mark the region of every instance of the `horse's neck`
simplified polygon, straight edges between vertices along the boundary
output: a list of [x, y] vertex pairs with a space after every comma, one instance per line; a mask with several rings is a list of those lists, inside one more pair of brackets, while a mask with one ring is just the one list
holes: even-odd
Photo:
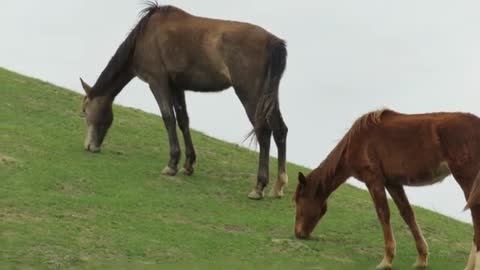
[[342, 168], [337, 169], [336, 173], [332, 176], [332, 180], [329, 188], [329, 192], [331, 193], [336, 190], [339, 186], [346, 182], [347, 180], [351, 175], [345, 168], [341, 167]]
[[334, 172], [329, 175], [325, 175], [321, 167], [317, 168], [315, 173], [317, 174], [316, 178], [320, 180], [318, 181], [323, 181], [323, 183], [319, 183], [319, 185], [323, 185], [324, 192], [328, 196], [341, 186], [341, 185], [347, 181], [347, 180], [351, 175], [350, 171], [342, 164], [339, 165]]
[[109, 96], [113, 100], [122, 90], [134, 77], [134, 74], [128, 70], [126, 70], [112, 76], [107, 80], [100, 78], [94, 86], [93, 89], [99, 92], [95, 93], [100, 96]]

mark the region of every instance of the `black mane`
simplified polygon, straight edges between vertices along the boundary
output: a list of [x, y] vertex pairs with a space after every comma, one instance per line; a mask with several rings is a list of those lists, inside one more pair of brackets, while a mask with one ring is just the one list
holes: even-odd
[[[96, 96], [104, 95], [113, 89], [109, 89], [116, 77], [123, 75], [130, 67], [132, 63], [132, 59], [135, 51], [137, 37], [143, 32], [147, 24], [149, 18], [157, 11], [167, 12], [172, 6], [161, 6], [155, 1], [148, 1], [145, 8], [140, 11], [139, 16], [140, 17], [139, 21], [119, 47], [108, 63], [104, 70], [103, 70], [93, 88], [91, 95]], [[112, 93], [115, 95], [122, 89], [118, 89], [116, 93]], [[131, 79], [130, 77], [126, 83]]]

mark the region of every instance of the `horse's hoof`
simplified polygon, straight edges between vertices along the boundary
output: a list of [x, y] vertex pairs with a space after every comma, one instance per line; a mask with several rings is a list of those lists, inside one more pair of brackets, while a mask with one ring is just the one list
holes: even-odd
[[381, 264], [377, 265], [376, 269], [379, 270], [390, 270], [392, 269], [392, 265], [384, 264]]
[[255, 200], [259, 200], [263, 199], [264, 195], [263, 192], [258, 192], [257, 190], [253, 190], [248, 196], [249, 199]]
[[425, 263], [416, 262], [413, 266], [414, 268], [419, 269], [425, 269], [429, 266], [427, 265], [429, 264]]
[[288, 176], [286, 173], [282, 173], [277, 180], [272, 188], [270, 193], [269, 196], [275, 198], [282, 198], [284, 195], [284, 191], [283, 193], [284, 188], [288, 182]]
[[161, 171], [162, 175], [171, 176], [175, 176], [177, 174], [177, 170], [173, 169], [168, 166], [167, 166]]
[[426, 260], [423, 260], [419, 258], [417, 258], [417, 260], [413, 266], [414, 268], [419, 269], [426, 269], [428, 265], [428, 264]]
[[193, 175], [194, 171], [194, 169], [192, 168], [184, 168], [183, 170], [183, 174], [187, 176], [189, 176]]
[[378, 265], [377, 265], [376, 269], [381, 270], [391, 270], [392, 268], [392, 264], [385, 261], [383, 261]]
[[283, 189], [279, 190], [278, 191], [275, 187], [273, 188], [272, 188], [269, 194], [270, 197], [275, 198], [282, 198], [284, 196]]

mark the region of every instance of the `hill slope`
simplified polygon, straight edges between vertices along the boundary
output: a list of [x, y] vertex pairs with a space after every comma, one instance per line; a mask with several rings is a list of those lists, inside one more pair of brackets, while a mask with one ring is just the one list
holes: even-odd
[[[280, 200], [249, 201], [246, 196], [255, 181], [257, 154], [194, 132], [193, 137], [198, 154], [197, 168], [194, 176], [163, 177], [159, 172], [167, 162], [168, 150], [166, 136], [161, 119], [157, 116], [118, 106], [114, 107], [115, 123], [109, 133], [102, 154], [87, 154], [82, 147], [85, 126], [80, 114], [81, 97], [77, 94], [0, 68], [0, 268], [27, 267], [41, 268], [110, 269], [158, 269], [158, 265], [191, 269], [291, 269], [373, 269], [383, 256], [383, 240], [380, 227], [367, 192], [345, 185], [330, 198], [329, 211], [315, 233], [314, 239], [307, 241], [296, 240], [293, 236], [294, 207], [291, 196], [299, 166], [289, 165], [290, 184], [285, 198]], [[471, 226], [422, 209], [415, 209], [431, 250], [431, 269], [464, 269], [471, 243]], [[415, 259], [415, 246], [405, 224], [401, 221], [395, 208], [391, 205], [398, 248], [395, 269], [409, 269]]]

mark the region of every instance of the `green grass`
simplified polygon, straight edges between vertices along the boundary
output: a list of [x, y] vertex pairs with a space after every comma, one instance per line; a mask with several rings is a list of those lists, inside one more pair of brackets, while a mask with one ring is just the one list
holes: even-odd
[[[90, 154], [83, 151], [84, 122], [80, 115], [81, 96], [50, 84], [0, 69], [0, 269], [41, 269], [45, 268], [76, 269], [373, 269], [383, 256], [383, 237], [369, 195], [363, 191], [344, 184], [330, 199], [329, 211], [315, 231], [313, 240], [301, 241], [293, 237], [294, 209], [291, 194], [296, 182], [295, 177], [300, 167], [290, 163], [288, 170], [291, 181], [285, 198], [278, 200], [268, 198], [262, 201], [249, 201], [246, 195], [254, 185], [257, 162], [257, 154], [240, 147], [220, 141], [197, 132], [192, 133], [198, 156], [195, 176], [161, 177], [160, 170], [166, 165], [169, 152], [163, 123], [158, 116], [119, 106], [114, 107], [115, 121], [108, 135], [101, 154]], [[471, 246], [472, 230], [470, 226], [423, 209], [416, 209], [417, 216], [430, 246], [430, 269], [463, 269]], [[392, 204], [394, 231], [398, 246], [394, 269], [409, 269], [415, 260], [416, 252], [412, 237]], [[272, 177], [276, 165], [272, 163]]]

